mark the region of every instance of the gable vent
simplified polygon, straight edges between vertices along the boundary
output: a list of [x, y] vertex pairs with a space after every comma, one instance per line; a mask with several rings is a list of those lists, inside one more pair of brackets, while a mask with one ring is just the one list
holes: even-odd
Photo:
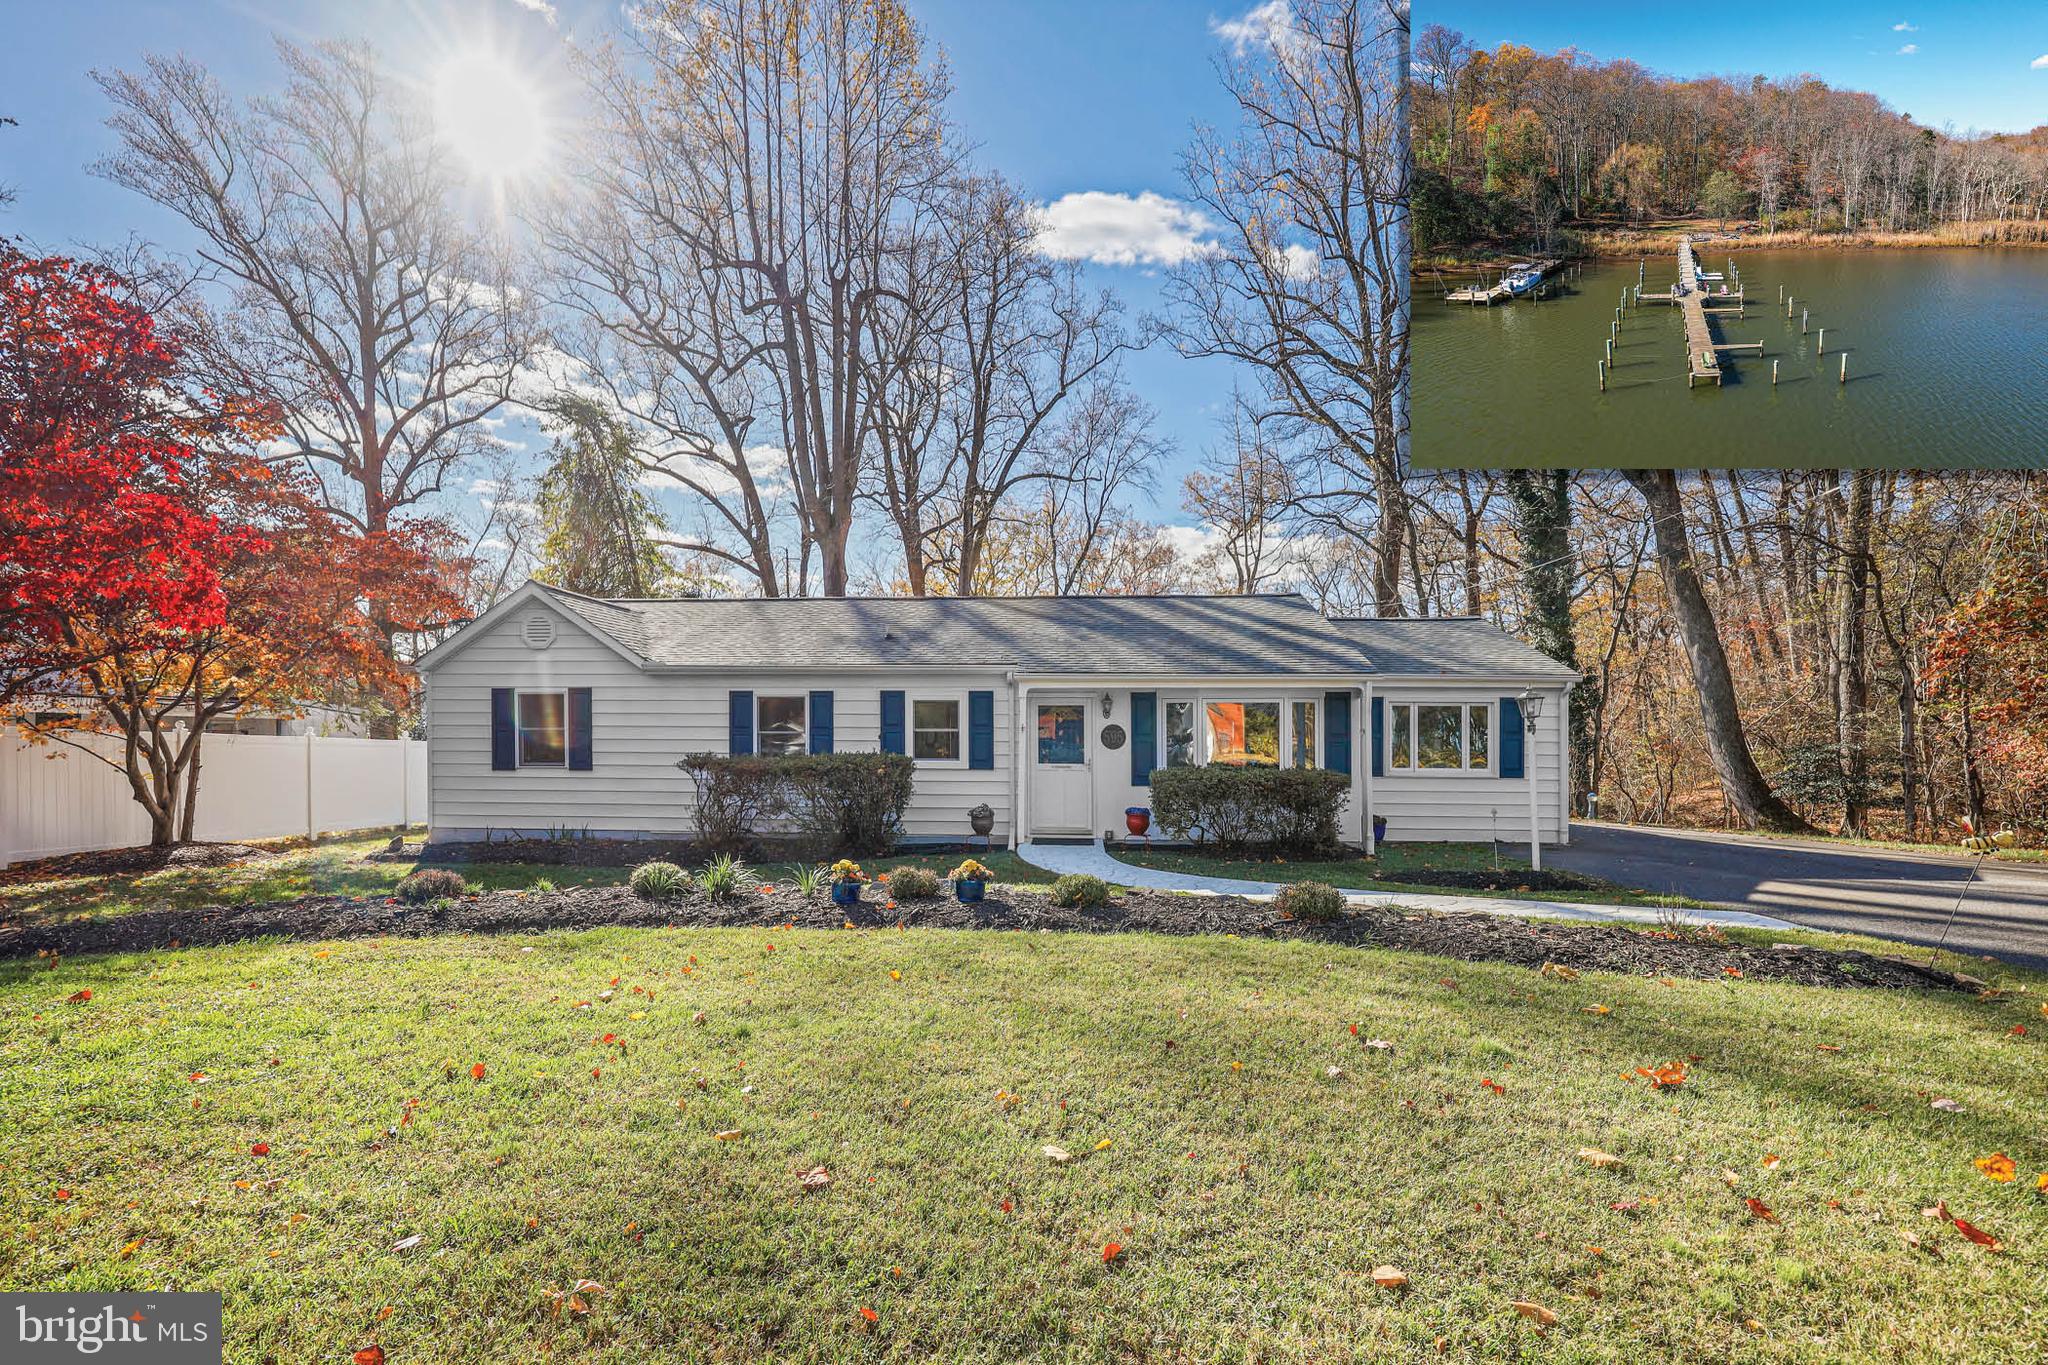
[[535, 650], [546, 650], [554, 642], [556, 631], [554, 620], [548, 614], [538, 612], [528, 615], [522, 626], [522, 638], [528, 647]]

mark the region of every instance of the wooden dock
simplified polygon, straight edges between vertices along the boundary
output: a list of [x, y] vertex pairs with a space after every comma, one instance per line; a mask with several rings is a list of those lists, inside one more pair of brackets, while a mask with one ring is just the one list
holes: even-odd
[[[1503, 281], [1489, 286], [1482, 283], [1448, 292], [1444, 296], [1447, 302], [1489, 306], [1497, 302], [1510, 302], [1516, 297]], [[1557, 260], [1545, 260], [1534, 264], [1540, 277], [1547, 277], [1562, 264]]]
[[1681, 236], [1678, 247], [1679, 286], [1677, 300], [1683, 315], [1689, 363], [1688, 386], [1709, 377], [1718, 386], [1722, 381], [1722, 373], [1717, 350], [1707, 320], [1698, 278], [1698, 264], [1689, 236]]

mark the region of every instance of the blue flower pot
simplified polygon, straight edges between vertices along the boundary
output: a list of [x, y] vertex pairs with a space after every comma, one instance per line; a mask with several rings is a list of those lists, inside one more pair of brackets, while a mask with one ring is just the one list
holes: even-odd
[[962, 903], [978, 903], [983, 901], [986, 883], [979, 879], [960, 879], [955, 881], [954, 886], [957, 899]]
[[856, 881], [845, 880], [832, 883], [831, 894], [834, 903], [844, 907], [861, 904], [863, 883]]

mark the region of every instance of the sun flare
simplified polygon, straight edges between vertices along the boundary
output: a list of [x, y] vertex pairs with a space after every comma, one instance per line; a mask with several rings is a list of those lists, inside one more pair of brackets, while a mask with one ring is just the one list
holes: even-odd
[[476, 175], [499, 184], [521, 180], [538, 171], [549, 153], [549, 131], [544, 103], [534, 80], [502, 57], [484, 50], [455, 55], [438, 70], [433, 83], [435, 120], [439, 134]]

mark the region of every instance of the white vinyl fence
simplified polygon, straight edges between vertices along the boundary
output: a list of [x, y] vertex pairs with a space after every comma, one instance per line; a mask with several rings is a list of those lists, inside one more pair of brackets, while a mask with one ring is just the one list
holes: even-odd
[[[424, 741], [329, 737], [208, 734], [203, 742], [195, 837], [204, 841], [260, 839], [412, 824], [427, 820], [427, 747]], [[0, 865], [75, 852], [140, 845], [149, 841], [149, 824], [120, 770], [63, 744], [27, 745], [9, 732], [0, 734]], [[91, 736], [82, 740], [119, 763], [122, 748], [117, 737]]]

